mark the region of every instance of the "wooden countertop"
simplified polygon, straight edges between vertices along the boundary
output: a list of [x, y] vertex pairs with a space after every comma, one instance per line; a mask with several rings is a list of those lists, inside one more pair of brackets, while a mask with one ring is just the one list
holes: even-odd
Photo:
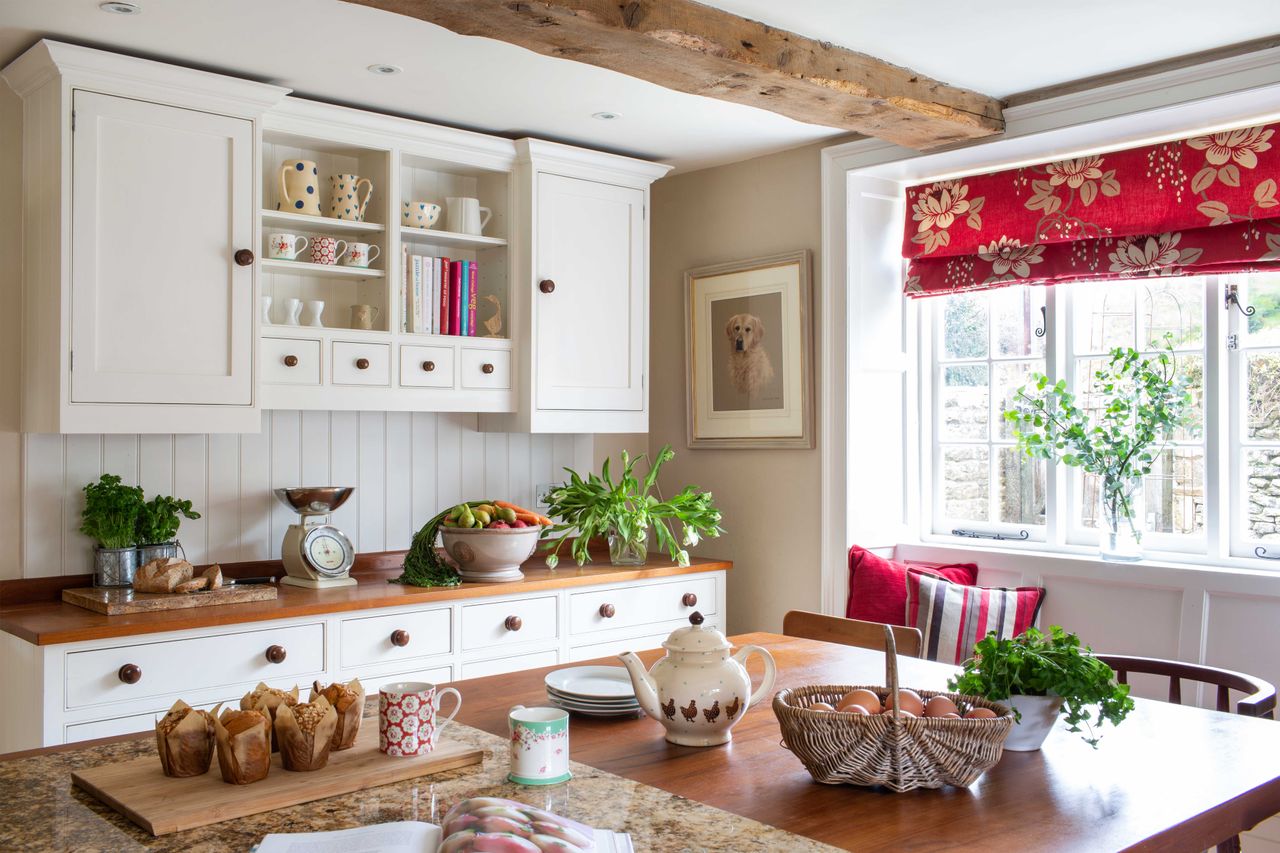
[[464, 583], [454, 588], [424, 588], [388, 583], [400, 574], [399, 570], [355, 574], [358, 585], [328, 590], [308, 590], [281, 585], [277, 600], [115, 616], [105, 616], [69, 604], [46, 602], [17, 605], [0, 609], [0, 630], [37, 645], [45, 645], [283, 619], [368, 609], [432, 603], [505, 594], [517, 594], [687, 574], [732, 568], [729, 561], [693, 558], [690, 566], [681, 568], [662, 555], [652, 554], [644, 566], [622, 568], [593, 562], [579, 568], [571, 563], [551, 572], [537, 560], [524, 565], [525, 580], [507, 583]]

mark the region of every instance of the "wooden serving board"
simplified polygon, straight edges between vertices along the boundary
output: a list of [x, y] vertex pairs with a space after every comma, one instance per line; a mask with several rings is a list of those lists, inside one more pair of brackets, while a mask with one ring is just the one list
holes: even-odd
[[485, 750], [445, 740], [429, 755], [408, 758], [387, 756], [378, 751], [377, 719], [366, 718], [353, 748], [332, 753], [325, 768], [307, 773], [283, 770], [278, 752], [272, 756], [272, 767], [266, 779], [243, 786], [223, 782], [215, 753], [210, 771], [200, 777], [172, 778], [163, 775], [158, 755], [153, 754], [126, 762], [73, 771], [73, 783], [156, 836], [177, 832], [470, 765], [481, 763]]
[[277, 599], [278, 591], [276, 584], [234, 584], [215, 589], [189, 593], [145, 593], [126, 588], [85, 588], [63, 589], [62, 594], [63, 601], [107, 616], [271, 600]]

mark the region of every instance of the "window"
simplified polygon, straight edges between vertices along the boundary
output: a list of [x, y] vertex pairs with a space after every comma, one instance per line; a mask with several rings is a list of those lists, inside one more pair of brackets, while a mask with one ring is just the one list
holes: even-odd
[[[1151, 354], [1168, 335], [1175, 346], [1178, 371], [1190, 380], [1196, 428], [1180, 431], [1165, 447], [1145, 484], [1146, 550], [1220, 557], [1280, 557], [1280, 273], [1081, 283], [1051, 287], [1010, 287], [922, 301], [922, 378], [931, 410], [921, 428], [930, 493], [925, 529], [939, 535], [974, 535], [1040, 542], [1052, 547], [1095, 546], [1099, 482], [1076, 469], [1032, 460], [1020, 453], [1001, 414], [1030, 373], [1045, 372], [1054, 381], [1064, 378], [1084, 409], [1094, 405], [1093, 375], [1114, 347], [1134, 347]], [[1231, 292], [1238, 294], [1239, 307], [1227, 304]]]

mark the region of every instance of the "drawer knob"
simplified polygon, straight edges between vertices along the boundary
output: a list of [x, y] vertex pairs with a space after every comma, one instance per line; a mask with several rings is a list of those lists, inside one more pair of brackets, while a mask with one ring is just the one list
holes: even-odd
[[614, 605], [610, 603], [605, 603], [600, 606], [599, 611], [600, 616], [604, 618], [613, 618], [616, 613], [616, 609]]
[[369, 368], [370, 364], [369, 360], [366, 358], [361, 357], [361, 358], [356, 359], [355, 364], [356, 368], [360, 370], [365, 370]]
[[118, 674], [119, 680], [126, 684], [136, 684], [142, 678], [142, 671], [140, 667], [134, 664], [125, 664], [119, 669]]
[[539, 282], [539, 288], [542, 293], [546, 294], [550, 294], [554, 292], [556, 286], [554, 280], [546, 279]]
[[512, 615], [507, 617], [504, 623], [505, 628], [509, 631], [519, 631], [522, 626], [522, 620], [520, 616]]
[[248, 266], [253, 263], [255, 257], [253, 251], [246, 249], [240, 249], [235, 252], [233, 257], [236, 264], [242, 266]]
[[696, 594], [691, 592], [683, 594], [682, 603], [685, 607], [692, 607], [696, 606], [698, 600]]
[[495, 368], [492, 363], [484, 363], [481, 368], [482, 372], [485, 374], [490, 374], [494, 373]]
[[297, 356], [292, 354], [284, 356], [283, 361], [284, 365], [291, 368], [298, 366], [299, 360]]
[[396, 629], [391, 633], [390, 638], [391, 643], [398, 647], [404, 647], [408, 645], [410, 640], [410, 635], [405, 631], [401, 629]]
[[422, 363], [421, 367], [424, 372], [433, 372], [436, 366], [434, 361], [427, 360]]
[[286, 658], [287, 654], [285, 648], [279, 645], [270, 645], [266, 651], [265, 656], [268, 662], [275, 664], [281, 664]]

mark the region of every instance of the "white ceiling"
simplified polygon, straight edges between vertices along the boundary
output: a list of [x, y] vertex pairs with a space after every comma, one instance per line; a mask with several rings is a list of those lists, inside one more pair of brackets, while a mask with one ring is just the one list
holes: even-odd
[[[622, 75], [569, 61], [546, 58], [500, 42], [459, 36], [424, 22], [331, 0], [137, 0], [144, 12], [130, 17], [101, 13], [96, 0], [0, 0], [0, 65], [8, 62], [41, 37], [51, 37], [260, 79], [293, 88], [297, 94], [511, 136], [534, 135], [658, 159], [688, 170], [739, 160], [839, 135], [840, 131], [806, 125], [760, 110], [674, 92]], [[1280, 4], [1275, 0], [1234, 0], [1229, 13], [1217, 14], [1202, 0], [1084, 0], [1050, 5], [1042, 0], [916, 0], [910, 4], [887, 0], [714, 0], [713, 5], [883, 58], [953, 84], [1000, 96], [1280, 32]], [[403, 66], [401, 75], [376, 78], [364, 69], [374, 62]], [[590, 117], [601, 110], [619, 113], [622, 118], [608, 123]]]

